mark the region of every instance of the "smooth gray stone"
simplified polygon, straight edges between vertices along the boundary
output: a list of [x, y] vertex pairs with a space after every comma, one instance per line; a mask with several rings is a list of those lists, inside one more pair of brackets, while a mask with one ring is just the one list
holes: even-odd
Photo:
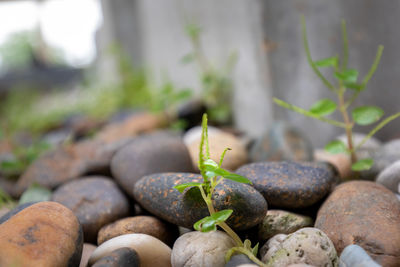
[[380, 267], [382, 266], [377, 263], [367, 254], [363, 248], [357, 245], [348, 245], [343, 251], [340, 257], [339, 262], [339, 267]]

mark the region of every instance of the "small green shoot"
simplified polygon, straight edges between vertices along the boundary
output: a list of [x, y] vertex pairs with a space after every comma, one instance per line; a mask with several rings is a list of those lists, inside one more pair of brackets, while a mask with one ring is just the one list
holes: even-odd
[[[379, 46], [373, 63], [369, 71], [363, 79], [359, 81], [359, 70], [347, 68], [348, 60], [348, 41], [345, 20], [342, 21], [343, 51], [343, 57], [336, 56], [314, 61], [311, 56], [307, 36], [304, 15], [301, 20], [304, 46], [308, 62], [315, 73], [321, 80], [326, 87], [336, 95], [337, 103], [330, 99], [322, 99], [313, 104], [309, 110], [296, 106], [276, 98], [273, 99], [276, 104], [298, 113], [330, 124], [344, 129], [347, 137], [347, 144], [336, 140], [329, 143], [325, 146], [325, 150], [333, 154], [340, 153], [346, 153], [351, 156], [352, 168], [353, 171], [361, 171], [370, 169], [373, 164], [373, 160], [368, 158], [357, 161], [356, 151], [378, 131], [390, 122], [400, 116], [400, 112], [390, 116], [385, 119], [372, 129], [362, 141], [358, 144], [353, 144], [353, 129], [355, 125], [366, 126], [377, 122], [383, 117], [384, 112], [381, 108], [373, 106], [362, 106], [353, 108], [351, 112], [351, 118], [348, 110], [360, 93], [365, 89], [368, 82], [375, 72], [380, 61], [383, 50], [383, 45]], [[333, 76], [337, 81], [336, 85], [333, 84], [320, 73], [320, 68], [332, 68]], [[334, 120], [326, 117], [337, 110], [342, 114], [343, 121]]]
[[228, 171], [222, 168], [221, 167], [225, 154], [230, 150], [229, 148], [225, 149], [221, 156], [219, 164], [212, 160], [210, 156], [208, 141], [207, 114], [204, 114], [202, 121], [202, 129], [199, 153], [199, 165], [200, 172], [203, 178], [203, 183], [195, 182], [180, 184], [173, 187], [181, 193], [183, 193], [187, 188], [196, 187], [199, 189], [203, 199], [207, 206], [210, 216], [201, 219], [194, 224], [194, 229], [203, 232], [216, 231], [218, 226], [224, 230], [235, 242], [236, 246], [229, 250], [225, 258], [227, 262], [234, 253], [243, 253], [250, 259], [260, 266], [268, 266], [256, 258], [258, 250], [258, 243], [252, 249], [250, 240], [241, 241], [240, 237], [234, 232], [226, 222], [226, 221], [234, 211], [230, 209], [216, 211], [213, 205], [212, 196], [217, 185], [221, 183], [225, 178], [240, 183], [251, 184], [251, 181], [245, 177]]

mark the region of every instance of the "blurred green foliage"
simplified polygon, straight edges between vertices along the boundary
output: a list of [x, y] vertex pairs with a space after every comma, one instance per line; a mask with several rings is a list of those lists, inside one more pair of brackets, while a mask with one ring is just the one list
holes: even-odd
[[231, 53], [222, 68], [218, 68], [211, 64], [209, 60], [204, 53], [200, 38], [201, 32], [201, 28], [197, 25], [192, 23], [188, 23], [185, 28], [186, 33], [192, 42], [193, 51], [185, 55], [181, 60], [182, 63], [187, 64], [194, 62], [199, 66], [200, 70], [199, 76], [202, 87], [202, 91], [201, 96], [207, 108], [211, 122], [222, 124], [228, 124], [232, 122], [232, 103], [233, 91], [231, 77], [230, 77], [237, 60], [237, 53]]

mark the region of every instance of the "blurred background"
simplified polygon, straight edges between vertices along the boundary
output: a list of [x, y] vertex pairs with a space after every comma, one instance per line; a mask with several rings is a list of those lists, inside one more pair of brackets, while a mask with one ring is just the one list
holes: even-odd
[[[399, 111], [400, 53], [398, 48], [400, 1], [355, 0], [351, 1], [307, 0], [278, 1], [268, 0], [205, 0], [201, 1], [189, 0], [1, 0], [0, 5], [0, 137], [4, 138], [27, 132], [31, 134], [43, 134], [63, 120], [77, 114], [84, 114], [100, 120], [122, 110], [139, 109], [162, 111], [195, 99], [203, 101], [216, 124], [231, 125], [253, 137], [260, 137], [275, 120], [283, 120], [300, 129], [318, 148], [339, 134], [342, 130], [273, 105], [273, 96], [307, 109], [315, 102], [324, 97], [334, 97], [314, 74], [308, 64], [304, 50], [299, 19], [304, 13], [313, 58], [318, 59], [342, 53], [341, 19], [346, 19], [350, 47], [349, 66], [358, 69], [362, 77], [368, 72], [379, 44], [385, 45], [385, 49], [378, 69], [367, 87], [355, 104], [376, 105], [382, 107], [387, 115]], [[399, 136], [400, 123], [394, 122], [382, 129], [376, 136], [383, 141]], [[365, 127], [355, 130], [366, 133], [372, 128]]]

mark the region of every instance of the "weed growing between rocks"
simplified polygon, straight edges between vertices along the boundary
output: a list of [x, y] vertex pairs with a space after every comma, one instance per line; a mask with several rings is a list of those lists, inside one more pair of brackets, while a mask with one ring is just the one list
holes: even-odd
[[[363, 106], [355, 107], [351, 112], [351, 118], [348, 110], [361, 92], [365, 90], [367, 84], [376, 70], [381, 58], [383, 50], [383, 46], [379, 45], [373, 64], [363, 80], [358, 80], [359, 71], [347, 67], [348, 59], [348, 43], [346, 26], [345, 21], [342, 21], [343, 49], [343, 56], [340, 60], [339, 55], [315, 61], [312, 60], [307, 37], [304, 15], [301, 19], [304, 46], [308, 62], [315, 73], [322, 81], [327, 88], [335, 94], [337, 98], [337, 103], [330, 99], [322, 99], [313, 104], [309, 110], [306, 110], [276, 98], [273, 99], [276, 104], [301, 114], [330, 124], [344, 129], [347, 137], [347, 145], [343, 142], [339, 140], [332, 141], [325, 146], [326, 151], [334, 154], [339, 153], [345, 153], [350, 155], [352, 164], [352, 171], [361, 171], [370, 169], [373, 164], [373, 160], [369, 158], [358, 160], [356, 156], [356, 151], [362, 147], [373, 135], [391, 121], [400, 116], [400, 112], [390, 116], [380, 122], [376, 127], [372, 129], [360, 143], [354, 145], [353, 138], [353, 128], [356, 124], [361, 126], [370, 125], [379, 121], [385, 113], [380, 107], [374, 106]], [[319, 69], [328, 67], [333, 69], [333, 75], [337, 82], [336, 86], [323, 76]], [[338, 109], [344, 121], [333, 120], [326, 117]]]
[[229, 261], [230, 257], [235, 253], [240, 253], [244, 254], [255, 263], [261, 266], [267, 266], [256, 257], [258, 252], [258, 243], [253, 247], [251, 247], [251, 241], [247, 239], [243, 242], [239, 237], [226, 222], [226, 221], [233, 212], [231, 209], [216, 211], [212, 202], [212, 196], [215, 188], [224, 178], [241, 183], [251, 184], [251, 181], [244, 177], [221, 168], [224, 157], [229, 148], [225, 149], [220, 158], [219, 164], [217, 163], [210, 158], [208, 139], [207, 114], [204, 114], [202, 121], [202, 131], [199, 154], [199, 169], [203, 179], [203, 183], [195, 182], [180, 184], [173, 187], [176, 189], [182, 194], [186, 188], [195, 187], [199, 188], [201, 195], [207, 206], [210, 216], [201, 219], [194, 224], [194, 229], [203, 232], [208, 232], [217, 230], [217, 225], [221, 228], [233, 239], [237, 246], [230, 249], [225, 256], [225, 260]]

